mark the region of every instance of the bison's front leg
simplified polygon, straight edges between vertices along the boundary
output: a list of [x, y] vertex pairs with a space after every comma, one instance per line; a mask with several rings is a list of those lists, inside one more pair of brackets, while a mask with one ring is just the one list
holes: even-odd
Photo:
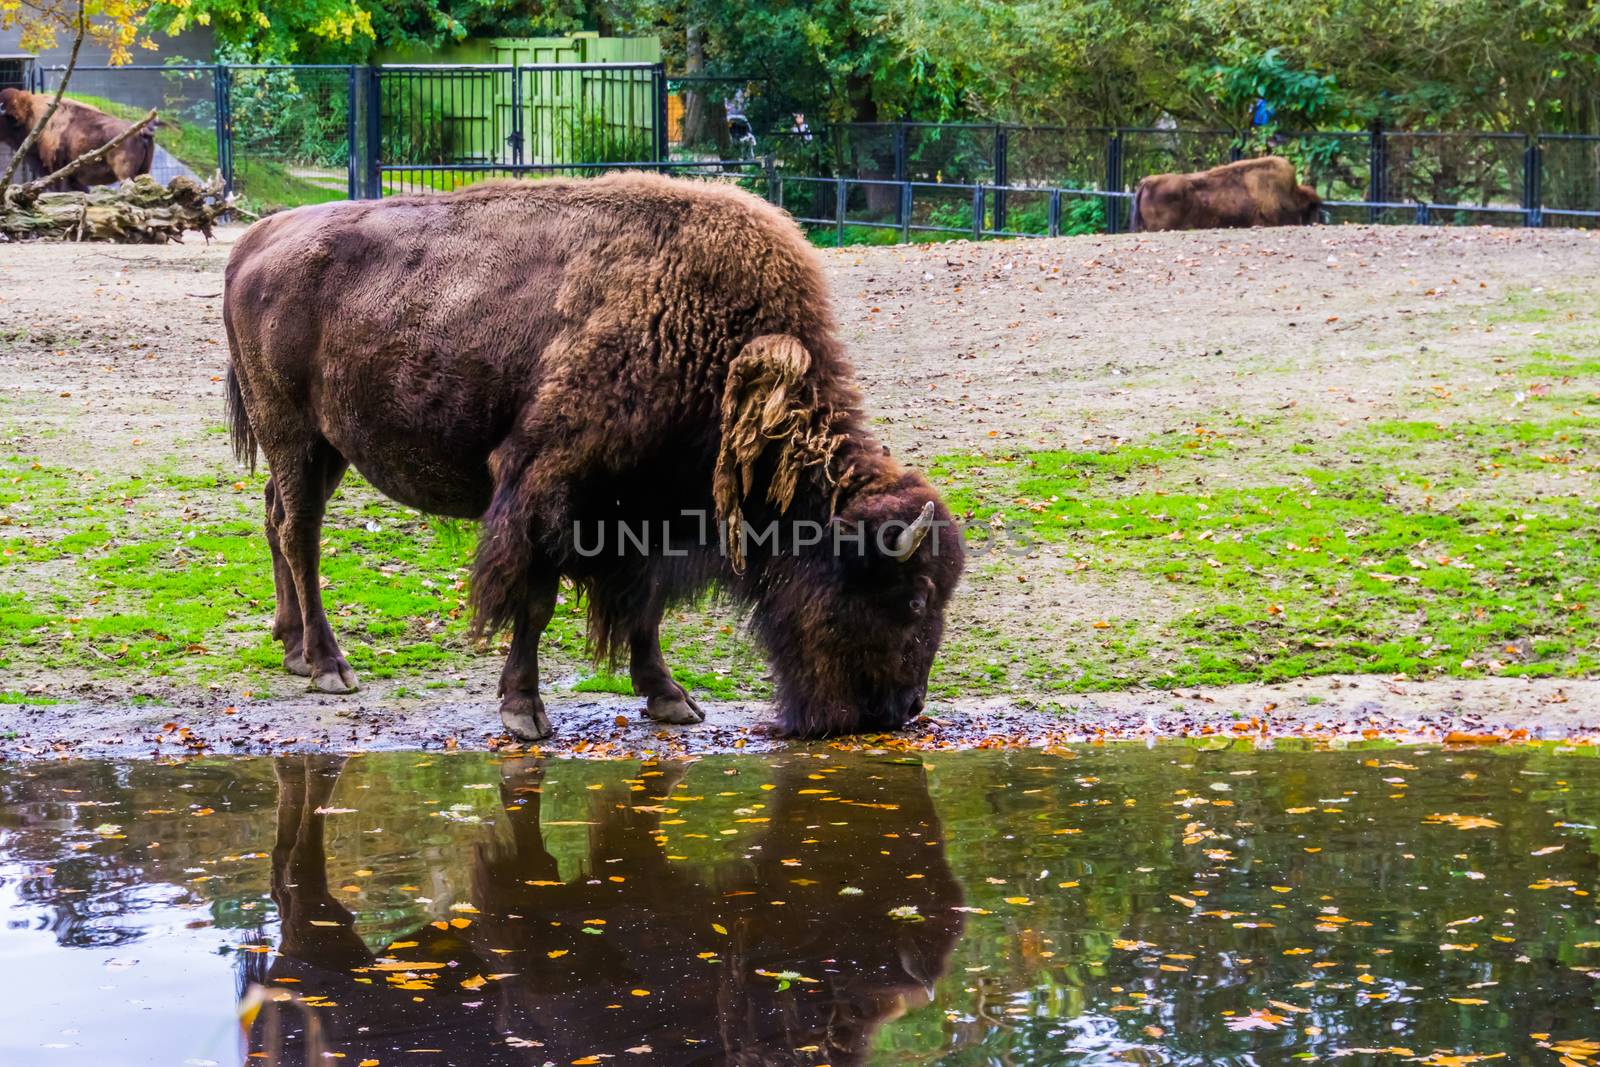
[[646, 714], [655, 721], [672, 724], [690, 724], [704, 721], [704, 713], [687, 690], [673, 679], [660, 647], [659, 627], [663, 611], [660, 605], [653, 605], [646, 619], [630, 633], [630, 677], [635, 694], [646, 699]]
[[549, 736], [552, 728], [538, 692], [537, 648], [541, 635], [553, 615], [558, 588], [558, 576], [552, 571], [531, 575], [527, 583], [526, 603], [514, 622], [511, 646], [500, 680], [501, 714], [503, 725], [512, 736], [524, 741], [537, 741]]

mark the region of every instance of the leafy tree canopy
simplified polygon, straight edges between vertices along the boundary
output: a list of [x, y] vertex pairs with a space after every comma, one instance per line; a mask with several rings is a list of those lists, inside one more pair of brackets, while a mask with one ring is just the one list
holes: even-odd
[[81, 4], [76, 0], [0, 0], [0, 30], [19, 29], [22, 48], [36, 52], [73, 40], [81, 11], [84, 22], [85, 40], [107, 47], [112, 65], [131, 62], [134, 47], [154, 48], [155, 44], [142, 29], [150, 0], [86, 0]]
[[[382, 0], [155, 0], [149, 25], [167, 31], [208, 24], [229, 53], [278, 60], [363, 61], [382, 45], [436, 47], [473, 37], [557, 34], [579, 29], [660, 36], [672, 70], [683, 70], [690, 27], [703, 45], [704, 74], [756, 78], [767, 87], [751, 118], [773, 120], [787, 110], [805, 110], [815, 121], [972, 118], [1099, 125], [1167, 121], [1245, 128], [1259, 98], [1269, 102], [1279, 125], [1362, 125], [1375, 120], [1398, 126], [1592, 130], [1600, 127], [1600, 7], [1588, 0], [1189, 0]], [[3, 12], [33, 0], [0, 0]]]

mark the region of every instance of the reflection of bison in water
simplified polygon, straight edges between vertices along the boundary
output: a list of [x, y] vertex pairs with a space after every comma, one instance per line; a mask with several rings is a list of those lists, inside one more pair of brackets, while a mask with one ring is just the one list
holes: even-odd
[[[113, 140], [132, 125], [85, 104], [63, 99], [36, 141], [26, 161], [43, 177]], [[85, 166], [64, 180], [69, 189], [81, 190], [149, 173], [154, 155], [154, 133], [149, 127], [128, 139], [102, 159]], [[19, 148], [52, 99], [50, 95], [29, 93], [10, 87], [0, 91], [0, 139], [14, 151]]]
[[1297, 184], [1293, 164], [1279, 156], [1239, 161], [1199, 173], [1154, 175], [1140, 180], [1135, 192], [1131, 218], [1132, 231], [1154, 231], [1314, 224], [1320, 219], [1321, 199], [1311, 187]]
[[357, 934], [351, 913], [328, 891], [322, 823], [339, 769], [335, 758], [281, 759], [277, 841], [273, 854], [273, 896], [280, 912], [281, 940], [264, 982], [275, 991], [251, 1030], [252, 1062], [298, 1067], [339, 1051], [345, 1064], [419, 1048], [448, 1050], [450, 1063], [478, 1067], [580, 1062], [597, 1055], [658, 1064], [841, 1064], [864, 1060], [879, 1025], [928, 1000], [961, 930], [961, 890], [944, 859], [940, 828], [920, 767], [854, 763], [818, 782], [797, 765], [778, 767], [775, 790], [759, 794], [769, 821], [742, 861], [708, 871], [667, 859], [672, 847], [659, 838], [681, 768], [645, 778], [647, 794], [616, 790], [594, 796], [587, 868], [564, 881], [539, 829], [541, 763], [509, 760], [501, 769], [505, 825], [495, 841], [476, 848], [471, 924], [442, 930], [427, 924], [374, 955]]
[[318, 583], [318, 539], [325, 503], [351, 464], [387, 496], [430, 513], [482, 519], [472, 590], [479, 626], [514, 628], [501, 683], [503, 723], [518, 738], [540, 739], [551, 729], [538, 693], [537, 643], [554, 610], [560, 577], [573, 579], [588, 598], [590, 633], [596, 653], [631, 657], [632, 686], [658, 721], [699, 722], [699, 708], [668, 671], [658, 641], [663, 610], [715, 583], [752, 608], [753, 627], [773, 660], [782, 726], [801, 735], [898, 727], [918, 713], [962, 555], [947, 512], [923, 476], [901, 467], [865, 429], [859, 396], [836, 333], [817, 256], [783, 212], [739, 190], [639, 174], [592, 180], [488, 183], [452, 195], [306, 207], [259, 222], [236, 244], [227, 269], [224, 315], [230, 347], [229, 396], [235, 449], [253, 461], [257, 443], [271, 466], [266, 502], [285, 666], [327, 692], [347, 692], [357, 684], [327, 622]]

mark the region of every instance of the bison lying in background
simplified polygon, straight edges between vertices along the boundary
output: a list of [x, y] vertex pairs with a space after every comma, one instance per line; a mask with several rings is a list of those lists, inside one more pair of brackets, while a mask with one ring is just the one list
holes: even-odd
[[1293, 165], [1281, 156], [1244, 160], [1197, 173], [1153, 175], [1140, 180], [1135, 192], [1130, 223], [1133, 232], [1217, 228], [1234, 228], [1314, 224], [1319, 221], [1322, 201], [1311, 187], [1297, 184]]
[[501, 682], [501, 718], [512, 735], [533, 741], [551, 731], [538, 691], [537, 646], [565, 576], [586, 596], [594, 654], [630, 657], [633, 688], [659, 722], [699, 722], [704, 716], [663, 660], [658, 631], [665, 609], [715, 585], [751, 608], [753, 626], [773, 665], [782, 728], [802, 736], [899, 727], [920, 713], [949, 598], [964, 561], [948, 512], [924, 477], [900, 466], [865, 429], [860, 397], [838, 339], [817, 256], [781, 210], [736, 189], [638, 174], [583, 181], [492, 182], [453, 194], [304, 207], [259, 222], [237, 242], [227, 266], [224, 317], [231, 355], [227, 390], [236, 453], [252, 463], [259, 443], [272, 469], [265, 496], [278, 606], [273, 631], [286, 647], [285, 666], [325, 692], [350, 692], [357, 684], [326, 619], [318, 579], [319, 532], [326, 502], [351, 464], [385, 495], [430, 514], [482, 519], [472, 586], [477, 628], [514, 631]]
[[[25, 160], [43, 177], [115, 139], [132, 125], [88, 105], [63, 98]], [[109, 184], [150, 172], [154, 151], [154, 132], [148, 128], [129, 138], [101, 160], [86, 165], [61, 183], [71, 190], [84, 191], [96, 185]], [[53, 97], [10, 88], [0, 91], [0, 140], [16, 151], [48, 107]]]

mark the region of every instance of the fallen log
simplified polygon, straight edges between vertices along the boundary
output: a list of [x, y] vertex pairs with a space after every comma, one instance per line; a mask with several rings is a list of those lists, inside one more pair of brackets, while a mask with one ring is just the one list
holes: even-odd
[[231, 208], [220, 175], [204, 185], [182, 175], [163, 186], [145, 174], [112, 186], [99, 187], [87, 192], [49, 192], [30, 197], [16, 197], [14, 188], [0, 198], [0, 240], [44, 239], [149, 244], [181, 240], [185, 231], [197, 231], [210, 238], [214, 222]]

